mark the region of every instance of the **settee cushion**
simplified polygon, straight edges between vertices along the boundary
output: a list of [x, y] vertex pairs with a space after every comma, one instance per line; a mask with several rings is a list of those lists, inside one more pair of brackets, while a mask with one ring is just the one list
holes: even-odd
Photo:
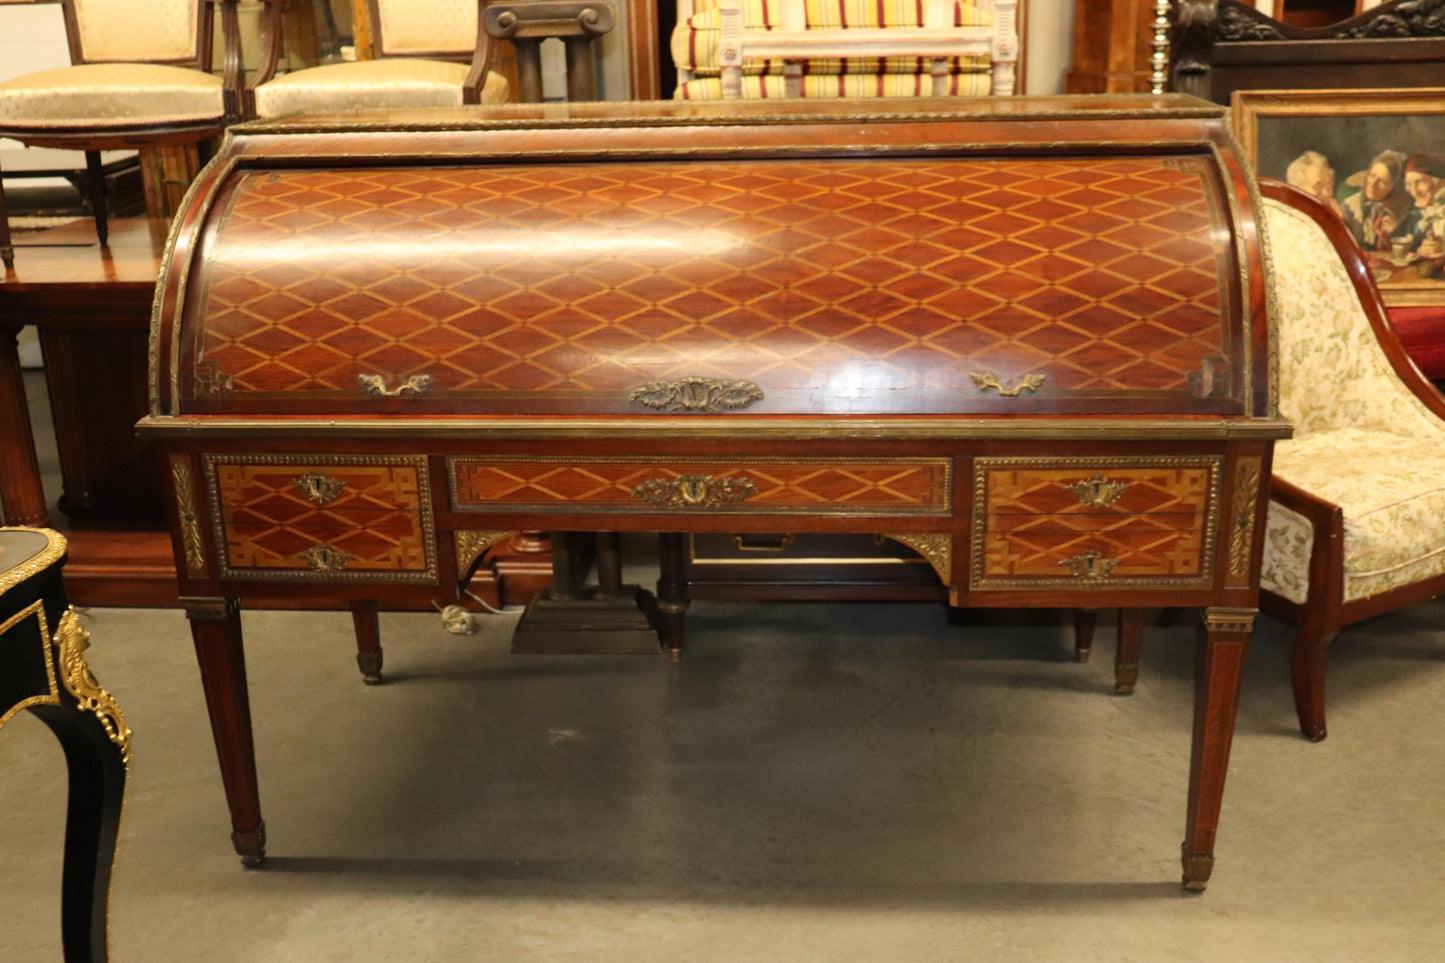
[[[919, 27], [924, 6], [911, 0], [805, 0], [805, 12], [807, 28], [835, 28]], [[720, 15], [714, 0], [696, 0], [693, 13], [678, 23], [672, 35], [671, 52], [677, 68], [698, 77], [716, 77], [720, 71], [717, 53]], [[928, 74], [928, 64], [919, 57], [894, 58], [856, 58], [810, 61], [805, 69], [808, 74]], [[781, 0], [743, 0], [744, 31], [777, 29], [780, 24]], [[964, 0], [955, 0], [954, 26], [989, 26], [992, 22], [991, 14]], [[980, 92], [988, 93], [989, 57], [954, 58], [950, 68], [952, 73], [978, 73], [984, 76]], [[744, 74], [783, 74], [784, 68], [782, 61], [762, 60], [745, 62]]]

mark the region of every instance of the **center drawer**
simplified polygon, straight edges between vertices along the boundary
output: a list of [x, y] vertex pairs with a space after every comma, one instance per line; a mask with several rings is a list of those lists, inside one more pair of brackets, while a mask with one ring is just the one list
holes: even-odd
[[951, 509], [951, 458], [810, 459], [558, 458], [523, 458], [504, 456], [458, 456], [447, 459], [454, 512], [547, 512], [670, 514], [694, 511], [772, 515], [946, 515]]
[[974, 464], [974, 502], [970, 584], [973, 589], [1033, 588], [1054, 586], [1110, 588], [1122, 585], [1161, 584], [1177, 587], [1204, 587], [1211, 579], [1219, 512], [1218, 496], [1223, 456], [1163, 456], [1128, 459], [1115, 457], [1041, 458], [978, 458]]
[[222, 577], [339, 581], [370, 580], [435, 581], [438, 572], [425, 456], [389, 456], [208, 454], [204, 457], [206, 481]]

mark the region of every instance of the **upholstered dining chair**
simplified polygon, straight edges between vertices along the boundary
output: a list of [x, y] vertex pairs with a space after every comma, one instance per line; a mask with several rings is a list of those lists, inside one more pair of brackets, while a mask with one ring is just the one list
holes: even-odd
[[367, 0], [365, 7], [369, 18], [370, 58], [307, 68], [275, 76], [283, 44], [281, 7], [290, 0], [264, 0], [261, 64], [246, 90], [246, 110], [248, 117], [262, 118], [375, 109], [440, 107], [507, 102], [511, 87], [505, 77], [490, 70], [494, 42], [481, 26], [487, 0]]
[[[0, 83], [0, 134], [28, 145], [85, 151], [89, 196], [101, 245], [107, 242], [105, 189], [99, 152], [207, 142], [239, 118], [241, 71], [235, 0], [61, 0], [72, 66], [34, 72]], [[227, 49], [224, 77], [212, 75], [213, 6], [220, 6]], [[14, 266], [7, 219], [0, 215], [0, 257], [7, 268]]]
[[1262, 566], [1263, 609], [1298, 624], [1292, 652], [1292, 681], [1301, 730], [1313, 741], [1326, 736], [1324, 687], [1327, 652], [1343, 626], [1445, 592], [1445, 400], [1410, 360], [1390, 323], [1366, 264], [1340, 218], [1312, 197], [1278, 182], [1261, 179], [1277, 303], [1280, 411], [1295, 424], [1294, 438], [1276, 444]]

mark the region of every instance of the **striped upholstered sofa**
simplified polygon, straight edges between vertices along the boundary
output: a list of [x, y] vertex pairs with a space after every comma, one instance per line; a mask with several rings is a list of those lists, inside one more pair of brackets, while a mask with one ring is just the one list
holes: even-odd
[[[766, 98], [790, 96], [819, 97], [924, 96], [928, 95], [979, 96], [1015, 93], [1015, 64], [1019, 48], [1017, 25], [1023, 21], [1024, 0], [678, 0], [678, 18], [670, 48], [678, 71], [677, 99]], [[797, 46], [798, 56], [743, 54], [740, 91], [734, 78], [732, 91], [725, 82], [726, 49], [747, 51], [752, 45], [800, 31], [808, 36]], [[926, 55], [869, 56], [888, 46], [893, 35], [932, 44]], [[727, 44], [729, 10], [741, 7], [741, 44]], [[933, 57], [937, 50], [956, 50], [964, 37], [976, 54]], [[790, 61], [793, 75], [791, 91], [787, 74]]]

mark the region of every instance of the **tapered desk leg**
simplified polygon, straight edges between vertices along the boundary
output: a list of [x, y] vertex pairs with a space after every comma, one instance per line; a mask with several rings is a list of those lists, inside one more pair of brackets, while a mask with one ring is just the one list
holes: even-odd
[[1187, 890], [1203, 892], [1212, 873], [1214, 844], [1221, 808], [1229, 755], [1235, 726], [1244, 657], [1257, 610], [1218, 607], [1206, 609], [1198, 645], [1194, 725], [1185, 841], [1182, 848], [1183, 884]]
[[245, 866], [258, 866], [264, 860], [265, 830], [261, 814], [238, 602], [231, 598], [182, 599], [191, 628], [233, 828], [232, 841]]
[[369, 685], [376, 685], [382, 682], [383, 653], [379, 636], [379, 606], [375, 600], [364, 600], [352, 603], [351, 608], [357, 647], [357, 664], [365, 683]]
[[22, 325], [0, 318], [0, 438], [5, 440], [0, 446], [0, 513], [5, 524], [48, 527], [49, 523], [18, 353], [18, 334]]

